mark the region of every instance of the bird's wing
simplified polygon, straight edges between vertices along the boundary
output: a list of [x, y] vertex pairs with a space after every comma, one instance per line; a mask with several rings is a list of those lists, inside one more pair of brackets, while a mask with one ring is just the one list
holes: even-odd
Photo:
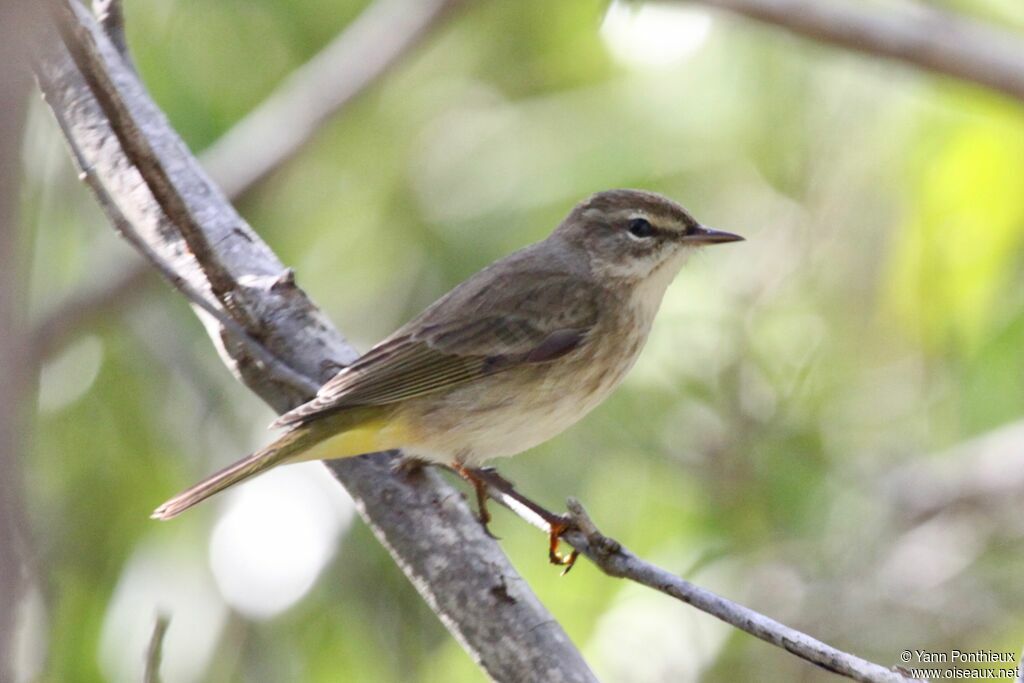
[[311, 421], [342, 408], [372, 405], [384, 405], [442, 390], [526, 364], [554, 361], [584, 344], [598, 316], [599, 292], [591, 286], [584, 286], [577, 276], [536, 272], [531, 279], [508, 282], [508, 278], [492, 278], [474, 286], [472, 279], [452, 292], [328, 381], [314, 399], [282, 416], [272, 426], [292, 426]]

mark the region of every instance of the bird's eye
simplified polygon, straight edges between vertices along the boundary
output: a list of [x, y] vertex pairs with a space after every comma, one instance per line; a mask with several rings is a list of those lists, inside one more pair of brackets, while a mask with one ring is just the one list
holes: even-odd
[[637, 238], [648, 238], [654, 235], [655, 230], [649, 221], [643, 218], [635, 218], [629, 221], [628, 228], [627, 227], [629, 234]]

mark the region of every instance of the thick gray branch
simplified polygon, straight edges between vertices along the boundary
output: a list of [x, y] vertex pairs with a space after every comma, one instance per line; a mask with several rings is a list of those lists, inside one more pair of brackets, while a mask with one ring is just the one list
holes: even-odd
[[[356, 355], [287, 274], [283, 265], [233, 209], [174, 133], [130, 69], [88, 15], [74, 4], [67, 6], [75, 14], [63, 31], [83, 68], [104, 71], [86, 78], [62, 50], [43, 64], [40, 74], [50, 105], [65, 123], [68, 137], [83, 159], [83, 171], [94, 174], [139, 238], [201, 296], [214, 300], [206, 269], [182, 238], [181, 225], [197, 224], [232, 281], [233, 294], [259, 327], [251, 335], [264, 345], [266, 351], [306, 377], [322, 383], [337, 365], [351, 361]], [[538, 601], [498, 547], [484, 533], [459, 494], [429, 471], [409, 480], [391, 476], [389, 457], [382, 454], [333, 463], [330, 467], [356, 500], [362, 515], [440, 618], [492, 678], [500, 680], [594, 681], [592, 674], [559, 625]], [[269, 373], [251, 352], [251, 341], [239, 339], [204, 315], [228, 363], [240, 378], [279, 412], [294, 406], [308, 395]], [[142, 137], [168, 182], [148, 185], [119, 143], [134, 135]], [[107, 112], [112, 104], [135, 124], [114, 133]], [[153, 192], [178, 194], [178, 200], [154, 197]], [[96, 98], [94, 88], [106, 89]]]
[[801, 36], [871, 55], [894, 59], [928, 70], [985, 86], [1024, 101], [1024, 38], [933, 7], [918, 5], [912, 11], [882, 10], [859, 2], [822, 0], [686, 0], [730, 11], [784, 29]]
[[[200, 162], [228, 198], [238, 199], [295, 156], [317, 131], [405, 57], [462, 2], [458, 0], [393, 0], [374, 4], [308, 62], [297, 70], [259, 105], [200, 156]], [[47, 316], [33, 332], [32, 354], [38, 362], [55, 352], [82, 325], [138, 297], [153, 271], [147, 263], [138, 263], [88, 291], [72, 297]], [[120, 3], [115, 0], [94, 0], [94, 8], [108, 37], [119, 51], [126, 50], [124, 18]]]
[[[271, 353], [219, 303], [213, 301], [188, 281], [179, 275], [167, 261], [141, 237], [106, 190], [75, 141], [73, 132], [63, 112], [54, 110], [55, 118], [65, 138], [69, 143], [69, 148], [76, 165], [81, 171], [80, 177], [92, 191], [114, 229], [140, 253], [150, 265], [199, 310], [210, 316], [226, 332], [242, 343], [246, 352], [262, 365], [262, 371], [283, 386], [288, 386], [302, 394], [313, 394], [319, 385], [313, 380], [295, 371], [281, 359]], [[56, 99], [47, 82], [42, 82], [40, 86], [48, 98]], [[292, 271], [286, 270], [281, 280], [290, 283], [293, 279]], [[237, 289], [232, 281], [231, 290]], [[253, 320], [246, 318], [251, 325]]]
[[[130, 110], [127, 102], [120, 97], [110, 74], [105, 70], [104, 60], [96, 41], [103, 34], [91, 32], [77, 22], [73, 13], [77, 6], [58, 5], [57, 12], [63, 14], [57, 22], [65, 44], [105, 116], [111, 123], [111, 129], [129, 164], [137, 170], [146, 186], [152, 189], [152, 195], [164, 214], [171, 218], [184, 246], [193, 254], [195, 263], [203, 272], [203, 279], [220, 303], [231, 310], [232, 316], [247, 327], [251, 326], [248, 311], [237, 302], [234, 279], [212, 247], [197, 216], [192, 214], [183, 197]], [[121, 52], [117, 51], [122, 63]]]
[[98, 22], [113, 45], [127, 64], [131, 65], [126, 37], [123, 7], [120, 0], [93, 0], [92, 6]]

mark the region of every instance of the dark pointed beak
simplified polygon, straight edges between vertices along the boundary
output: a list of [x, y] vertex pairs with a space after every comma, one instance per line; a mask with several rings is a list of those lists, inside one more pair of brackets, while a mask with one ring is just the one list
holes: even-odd
[[683, 236], [682, 241], [690, 243], [701, 244], [712, 244], [744, 241], [745, 238], [737, 234], [716, 230], [702, 226], [697, 226], [696, 228], [689, 231]]

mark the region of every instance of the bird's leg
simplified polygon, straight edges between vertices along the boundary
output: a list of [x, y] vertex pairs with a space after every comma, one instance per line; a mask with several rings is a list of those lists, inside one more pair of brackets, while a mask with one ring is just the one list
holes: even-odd
[[473, 485], [475, 491], [478, 510], [478, 518], [486, 534], [493, 539], [500, 540], [497, 536], [493, 534], [489, 528], [489, 524], [492, 518], [487, 506], [487, 482], [478, 475], [485, 470], [467, 467], [457, 462], [452, 467], [453, 470], [471, 484]]
[[[488, 536], [494, 539], [499, 540], [490, 530], [488, 525], [492, 518], [486, 504], [487, 493], [486, 489], [487, 484], [483, 482], [473, 475], [477, 471], [457, 464], [447, 467], [474, 485], [479, 513], [479, 520]], [[396, 458], [392, 464], [392, 472], [397, 475], [409, 477], [415, 475], [431, 463], [423, 459], [403, 454]]]
[[549, 559], [552, 564], [564, 566], [563, 575], [571, 569], [580, 553], [575, 548], [567, 555], [563, 555], [559, 552], [560, 536], [573, 527], [574, 523], [569, 517], [557, 514], [550, 511], [516, 491], [514, 484], [502, 476], [493, 467], [472, 469], [474, 484], [477, 488], [478, 500], [481, 495], [486, 497], [488, 485], [501, 496], [495, 500], [515, 511], [525, 509], [534, 515], [547, 526], [549, 537]]

